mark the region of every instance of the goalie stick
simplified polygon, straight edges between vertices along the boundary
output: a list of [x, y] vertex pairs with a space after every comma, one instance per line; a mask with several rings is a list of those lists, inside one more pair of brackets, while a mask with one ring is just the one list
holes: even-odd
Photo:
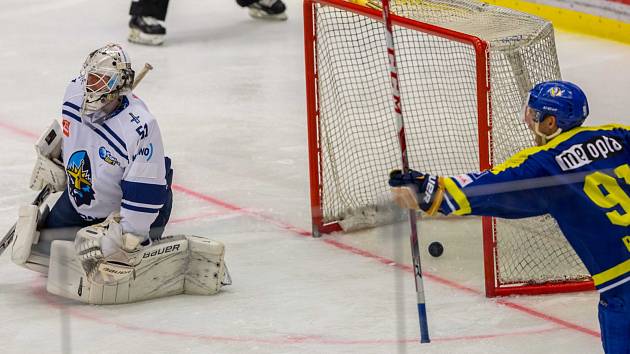
[[146, 75], [149, 71], [153, 69], [153, 67], [151, 64], [147, 63], [145, 63], [143, 67], [140, 71], [135, 79], [133, 84], [132, 89], [133, 90], [136, 88]]
[[[0, 241], [0, 256], [6, 250], [13, 240], [15, 235], [15, 231], [17, 223], [15, 223], [10, 229], [7, 233]], [[51, 187], [47, 184], [38, 194], [32, 203], [32, 205], [41, 206], [46, 198], [50, 195], [51, 191]]]
[[[400, 93], [400, 89], [397, 65], [394, 47], [393, 32], [390, 16], [389, 0], [382, 0], [382, 10], [389, 63], [390, 78], [395, 115], [396, 125], [398, 129], [398, 137], [401, 151], [402, 167], [404, 173], [409, 172], [409, 167], [406, 141]], [[410, 237], [412, 258], [416, 292], [420, 331], [420, 343], [430, 343], [427, 317], [426, 313], [424, 289], [421, 266], [418, 242], [417, 221], [416, 211], [410, 208], [409, 213], [409, 220], [411, 231]]]

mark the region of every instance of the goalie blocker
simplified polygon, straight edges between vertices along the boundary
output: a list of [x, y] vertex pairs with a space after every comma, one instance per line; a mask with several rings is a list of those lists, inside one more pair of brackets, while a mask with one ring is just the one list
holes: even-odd
[[74, 242], [57, 240], [52, 243], [47, 285], [48, 292], [64, 297], [92, 304], [121, 304], [180, 294], [209, 295], [217, 293], [222, 286], [231, 284], [231, 280], [224, 261], [224, 244], [197, 236], [177, 235], [166, 237], [138, 251], [139, 264], [131, 268], [108, 263], [99, 271], [112, 272], [118, 280], [110, 282], [98, 282], [87, 277], [77, 257]]

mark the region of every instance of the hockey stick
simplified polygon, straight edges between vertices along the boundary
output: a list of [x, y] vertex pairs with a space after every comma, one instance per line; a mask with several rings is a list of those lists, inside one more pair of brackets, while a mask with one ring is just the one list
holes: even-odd
[[[11, 243], [14, 238], [17, 223], [15, 223], [7, 233], [0, 241], [0, 255], [6, 250]], [[51, 189], [50, 185], [46, 185], [38, 194], [34, 200], [31, 204], [39, 207], [50, 194], [52, 190]]]
[[135, 79], [133, 84], [132, 89], [133, 90], [136, 88], [146, 75], [149, 71], [153, 69], [152, 65], [148, 63], [145, 63], [143, 67], [140, 71]]
[[[395, 113], [396, 125], [398, 129], [398, 137], [401, 149], [402, 167], [404, 173], [408, 172], [409, 167], [402, 109], [398, 72], [394, 47], [393, 33], [390, 15], [389, 0], [382, 0], [382, 10], [385, 27], [385, 34], [389, 63], [390, 79]], [[409, 210], [409, 219], [411, 231], [410, 239], [411, 243], [411, 250], [417, 299], [417, 305], [419, 318], [420, 332], [420, 343], [430, 343], [427, 317], [426, 313], [424, 289], [419, 251], [416, 215], [416, 210]]]

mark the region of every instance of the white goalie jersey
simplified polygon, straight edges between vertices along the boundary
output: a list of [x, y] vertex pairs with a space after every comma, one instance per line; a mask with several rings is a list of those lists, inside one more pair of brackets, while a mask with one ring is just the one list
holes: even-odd
[[122, 95], [122, 106], [96, 123], [89, 117], [82, 116], [80, 108], [83, 100], [83, 87], [82, 78], [77, 78], [70, 83], [65, 93], [61, 114], [62, 118], [61, 124], [63, 135], [62, 155], [64, 167], [68, 176], [66, 189], [72, 204], [78, 213], [86, 220], [104, 219], [113, 212], [120, 210], [123, 231], [148, 236], [150, 226], [157, 216], [167, 197], [166, 171], [162, 139], [158, 124], [142, 100], [132, 94]]

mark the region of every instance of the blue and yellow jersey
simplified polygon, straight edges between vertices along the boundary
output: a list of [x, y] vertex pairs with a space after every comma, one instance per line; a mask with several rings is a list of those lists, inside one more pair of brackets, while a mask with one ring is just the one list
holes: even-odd
[[606, 125], [597, 127], [581, 127], [562, 133], [543, 146], [526, 149], [491, 170], [444, 178], [444, 182], [447, 193], [440, 209], [445, 214], [494, 216], [505, 218], [521, 218], [549, 214], [555, 218], [565, 236], [592, 275], [596, 287], [601, 293], [630, 280], [630, 126]]

